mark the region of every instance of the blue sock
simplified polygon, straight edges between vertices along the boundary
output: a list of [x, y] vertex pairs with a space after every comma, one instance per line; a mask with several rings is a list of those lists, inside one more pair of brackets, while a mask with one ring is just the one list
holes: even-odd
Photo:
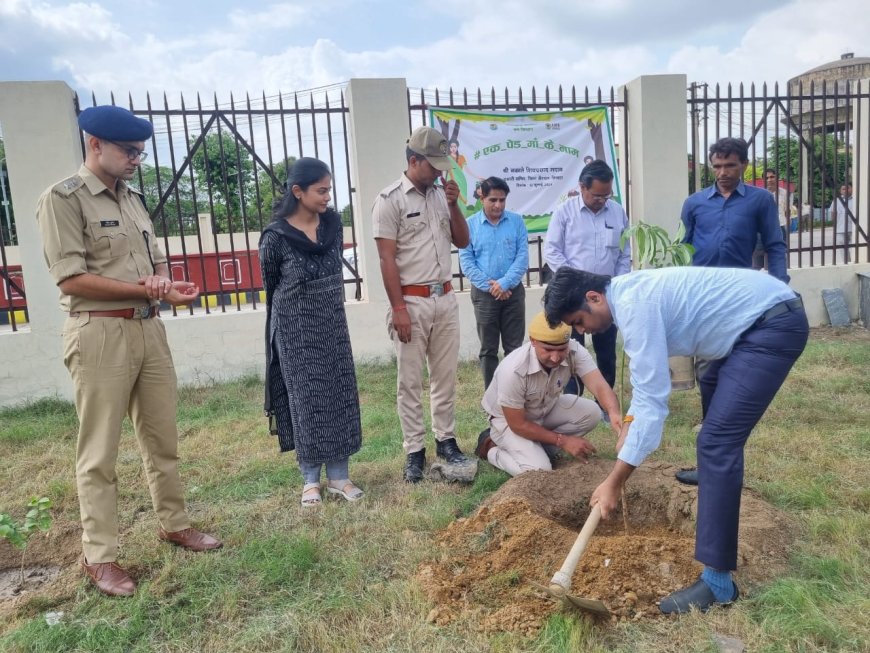
[[706, 565], [700, 577], [710, 588], [717, 601], [721, 603], [726, 603], [731, 601], [734, 594], [734, 584], [732, 580], [730, 571], [719, 571]]

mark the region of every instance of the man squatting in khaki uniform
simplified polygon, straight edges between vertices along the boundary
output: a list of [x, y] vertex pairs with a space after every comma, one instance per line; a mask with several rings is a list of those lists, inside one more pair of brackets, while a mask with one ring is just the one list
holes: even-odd
[[80, 424], [77, 443], [76, 474], [83, 534], [83, 570], [104, 594], [127, 597], [135, 592], [135, 582], [115, 561], [118, 551], [117, 477], [115, 468], [122, 420], [128, 412], [137, 437], [159, 526], [158, 538], [197, 551], [219, 548], [222, 542], [190, 527], [177, 468], [176, 377], [163, 323], [156, 315], [160, 299], [172, 305], [189, 304], [200, 292], [193, 283], [170, 281], [166, 259], [158, 247], [151, 222], [139, 194], [124, 183], [132, 178], [143, 157], [144, 141], [152, 136], [152, 124], [117, 106], [88, 107], [80, 114], [79, 125], [85, 133], [86, 157], [77, 174], [47, 189], [38, 201], [37, 214], [47, 265], [59, 288], [61, 309], [69, 313], [63, 329], [64, 360], [74, 383], [76, 409]]
[[465, 462], [466, 458], [458, 448], [455, 437], [455, 385], [458, 362], [459, 338], [458, 304], [452, 289], [451, 243], [461, 249], [469, 244], [468, 225], [458, 205], [459, 188], [453, 179], [439, 187], [434, 184], [450, 166], [447, 141], [440, 132], [426, 126], [413, 130], [406, 147], [407, 168], [402, 177], [381, 191], [373, 205], [374, 231], [384, 285], [391, 307], [387, 316], [388, 332], [395, 346], [397, 357], [397, 408], [403, 433], [403, 447], [407, 457], [404, 475], [405, 481], [415, 483], [422, 480], [425, 461], [424, 437], [425, 433], [421, 398], [423, 365], [428, 362], [432, 426], [435, 433], [437, 456], [451, 463]]
[[489, 415], [490, 428], [481, 433], [476, 451], [478, 456], [513, 476], [532, 470], [548, 470], [552, 468], [548, 453], [556, 453], [559, 448], [583, 460], [596, 451], [594, 446], [582, 437], [596, 426], [601, 418], [601, 408], [593, 401], [562, 392], [573, 374], [580, 378], [609, 416], [611, 426], [618, 437], [621, 427], [621, 415], [617, 398], [586, 349], [571, 337], [571, 327], [563, 323], [554, 328], [549, 327], [545, 315], [542, 311], [532, 319], [529, 329], [530, 341], [512, 352], [501, 361], [481, 403]]

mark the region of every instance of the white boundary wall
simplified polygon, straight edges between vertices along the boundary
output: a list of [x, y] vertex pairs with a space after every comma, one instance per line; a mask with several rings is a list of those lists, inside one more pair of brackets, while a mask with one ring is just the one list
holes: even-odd
[[[71, 398], [71, 383], [62, 362], [61, 332], [64, 315], [59, 311], [57, 289], [46, 268], [34, 215], [37, 198], [46, 187], [74, 173], [81, 160], [71, 89], [62, 82], [0, 82], [0, 111], [18, 227], [20, 256], [27, 279], [30, 329], [0, 335], [0, 407], [48, 396]], [[349, 122], [357, 235], [359, 239], [359, 263], [364, 280], [363, 301], [346, 304], [354, 355], [359, 360], [390, 360], [393, 354], [386, 330], [386, 303], [369, 213], [376, 193], [404, 171], [404, 146], [408, 133], [406, 85], [404, 79], [354, 79], [348, 86]], [[674, 228], [664, 216], [677, 215], [685, 195], [685, 147], [665, 147], [666, 143], [686, 143], [684, 76], [678, 75], [640, 77], [627, 85], [631, 150], [630, 170], [622, 176], [631, 187], [631, 215]], [[264, 310], [164, 318], [179, 379], [184, 384], [202, 384], [264, 371]], [[843, 288], [851, 318], [858, 316], [858, 272], [870, 273], [870, 264], [791, 270], [793, 288], [803, 295], [812, 326], [828, 323], [820, 292], [824, 288]], [[461, 357], [475, 359], [479, 345], [468, 292], [458, 293], [461, 329]], [[529, 320], [540, 308], [544, 289], [533, 286], [525, 295]]]

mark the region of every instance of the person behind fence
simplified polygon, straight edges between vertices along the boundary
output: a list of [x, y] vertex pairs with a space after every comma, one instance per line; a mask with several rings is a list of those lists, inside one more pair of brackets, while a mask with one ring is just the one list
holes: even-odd
[[145, 157], [144, 147], [153, 130], [151, 123], [117, 106], [96, 106], [81, 111], [78, 124], [84, 132], [85, 161], [76, 174], [48, 188], [38, 200], [37, 218], [49, 271], [59, 287], [61, 310], [68, 313], [63, 329], [64, 361], [72, 379], [79, 426], [76, 459], [76, 477], [81, 514], [84, 572], [100, 591], [111, 596], [131, 596], [137, 586], [127, 571], [117, 564], [119, 545], [118, 494], [116, 466], [122, 422], [127, 414], [133, 425], [158, 522], [157, 538], [198, 552], [221, 547], [220, 540], [192, 528], [185, 507], [178, 467], [176, 411], [177, 381], [164, 326], [157, 311], [161, 302], [174, 306], [190, 304], [200, 291], [193, 283], [171, 280], [166, 257], [159, 248], [153, 226], [139, 193], [128, 185]]
[[484, 208], [467, 219], [471, 243], [458, 252], [462, 270], [471, 283], [470, 295], [475, 315], [480, 343], [479, 359], [485, 390], [489, 385], [499, 361], [498, 352], [500, 338], [505, 356], [523, 344], [525, 329], [525, 289], [522, 282], [528, 267], [528, 233], [521, 215], [505, 210], [506, 200], [510, 190], [508, 184], [501, 178], [489, 177], [480, 184]]
[[318, 507], [321, 502], [321, 471], [325, 466], [328, 492], [352, 502], [363, 498], [363, 491], [349, 479], [349, 458], [361, 448], [361, 422], [359, 398], [349, 332], [344, 306], [343, 261], [343, 229], [340, 217], [330, 206], [332, 179], [331, 171], [325, 163], [313, 158], [300, 158], [290, 167], [284, 193], [275, 205], [272, 222], [263, 230], [259, 245], [260, 264], [267, 300], [266, 337], [266, 411], [282, 452], [294, 450], [303, 478], [301, 507]]
[[639, 271], [615, 278], [564, 268], [557, 273], [544, 293], [545, 310], [551, 325], [564, 321], [584, 332], [602, 331], [617, 323], [624, 339], [624, 349], [629, 359], [633, 396], [628, 413], [634, 417], [623, 440], [617, 442], [618, 458], [608, 476], [594, 491], [589, 504], [600, 505], [603, 519], [610, 516], [618, 504], [622, 488], [631, 474], [660, 444], [671, 388], [668, 357], [697, 355], [714, 361], [701, 381], [701, 394], [706, 416], [696, 444], [699, 474], [695, 558], [705, 566], [697, 583], [669, 595], [659, 603], [662, 613], [685, 613], [693, 607], [705, 611], [714, 605], [736, 601], [740, 592], [730, 576], [737, 563], [739, 515], [744, 468], [744, 445], [807, 344], [808, 323], [801, 299], [785, 283], [769, 275], [752, 270], [678, 267]]
[[459, 337], [458, 303], [452, 286], [451, 243], [461, 249], [469, 243], [468, 226], [458, 205], [459, 189], [454, 180], [443, 183], [442, 174], [450, 169], [447, 141], [441, 133], [429, 127], [419, 127], [413, 131], [406, 144], [407, 169], [402, 176], [378, 193], [372, 210], [374, 231], [383, 281], [390, 306], [387, 316], [387, 330], [395, 348], [397, 359], [397, 407], [403, 435], [403, 448], [407, 457], [403, 475], [406, 482], [415, 483], [422, 480], [425, 463], [425, 429], [422, 400], [424, 364], [428, 364], [432, 428], [435, 434], [437, 456], [452, 464], [466, 463], [467, 459], [458, 447], [455, 434], [456, 375], [458, 367]]
[[840, 186], [839, 194], [832, 202], [829, 210], [831, 219], [834, 223], [835, 243], [836, 250], [843, 250], [843, 262], [847, 264], [850, 262], [850, 254], [849, 250], [854, 224], [850, 214], [854, 217], [855, 207], [851, 184], [846, 183]]
[[[768, 273], [786, 283], [790, 282], [787, 272], [787, 252], [778, 216], [778, 206], [772, 193], [768, 190], [745, 184], [742, 177], [748, 164], [748, 145], [744, 139], [727, 137], [716, 141], [709, 149], [709, 160], [716, 180], [714, 184], [690, 195], [684, 202], [680, 216], [685, 228], [684, 242], [696, 248], [691, 265], [703, 267], [760, 268], [755, 258], [760, 251], [762, 260], [766, 252]], [[695, 357], [695, 375], [699, 386], [711, 363], [702, 357]], [[696, 468], [678, 471], [676, 476], [682, 483], [697, 484], [698, 472]], [[701, 424], [704, 418], [702, 402]], [[702, 428], [700, 424], [695, 427], [696, 432]]]
[[571, 337], [571, 328], [563, 322], [550, 327], [543, 311], [534, 317], [529, 328], [530, 341], [505, 357], [497, 369], [492, 383], [486, 391], [481, 404], [489, 416], [490, 428], [481, 433], [476, 451], [480, 458], [514, 476], [530, 470], [548, 470], [552, 469], [550, 458], [561, 450], [583, 460], [596, 451], [594, 446], [583, 437], [599, 423], [602, 409], [594, 402], [572, 394], [563, 394], [564, 386], [573, 375], [579, 377], [609, 415], [611, 426], [618, 437], [621, 426], [619, 403], [612, 389], [599, 371], [587, 350]]
[[[615, 276], [628, 273], [631, 269], [631, 243], [620, 244], [623, 231], [628, 228], [628, 217], [620, 204], [612, 200], [614, 173], [604, 160], [594, 160], [584, 166], [579, 176], [580, 196], [569, 198], [555, 209], [547, 229], [544, 254], [548, 267], [554, 272], [564, 266]], [[617, 330], [614, 326], [606, 332], [592, 335], [592, 342], [598, 367], [611, 388], [616, 384], [616, 350]], [[565, 390], [569, 393], [583, 394], [583, 386], [572, 379]], [[572, 337], [585, 346], [585, 335], [572, 331]]]

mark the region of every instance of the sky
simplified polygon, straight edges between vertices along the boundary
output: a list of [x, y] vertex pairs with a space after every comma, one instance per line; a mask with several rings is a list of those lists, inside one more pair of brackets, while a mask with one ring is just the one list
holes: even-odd
[[276, 94], [342, 84], [355, 77], [404, 77], [412, 89], [504, 89], [583, 86], [608, 89], [646, 74], [683, 73], [691, 83], [779, 83], [852, 50], [856, 56], [870, 56], [870, 2], [864, 0], [732, 0], [724, 2], [661, 0], [600, 0], [596, 3], [579, 0], [317, 0], [248, 4], [223, 0], [100, 0], [71, 2], [64, 0], [0, 0], [0, 81], [63, 80], [81, 94], [95, 93], [98, 102], [108, 101], [109, 93], [174, 97], [198, 92], [224, 100], [232, 93]]

